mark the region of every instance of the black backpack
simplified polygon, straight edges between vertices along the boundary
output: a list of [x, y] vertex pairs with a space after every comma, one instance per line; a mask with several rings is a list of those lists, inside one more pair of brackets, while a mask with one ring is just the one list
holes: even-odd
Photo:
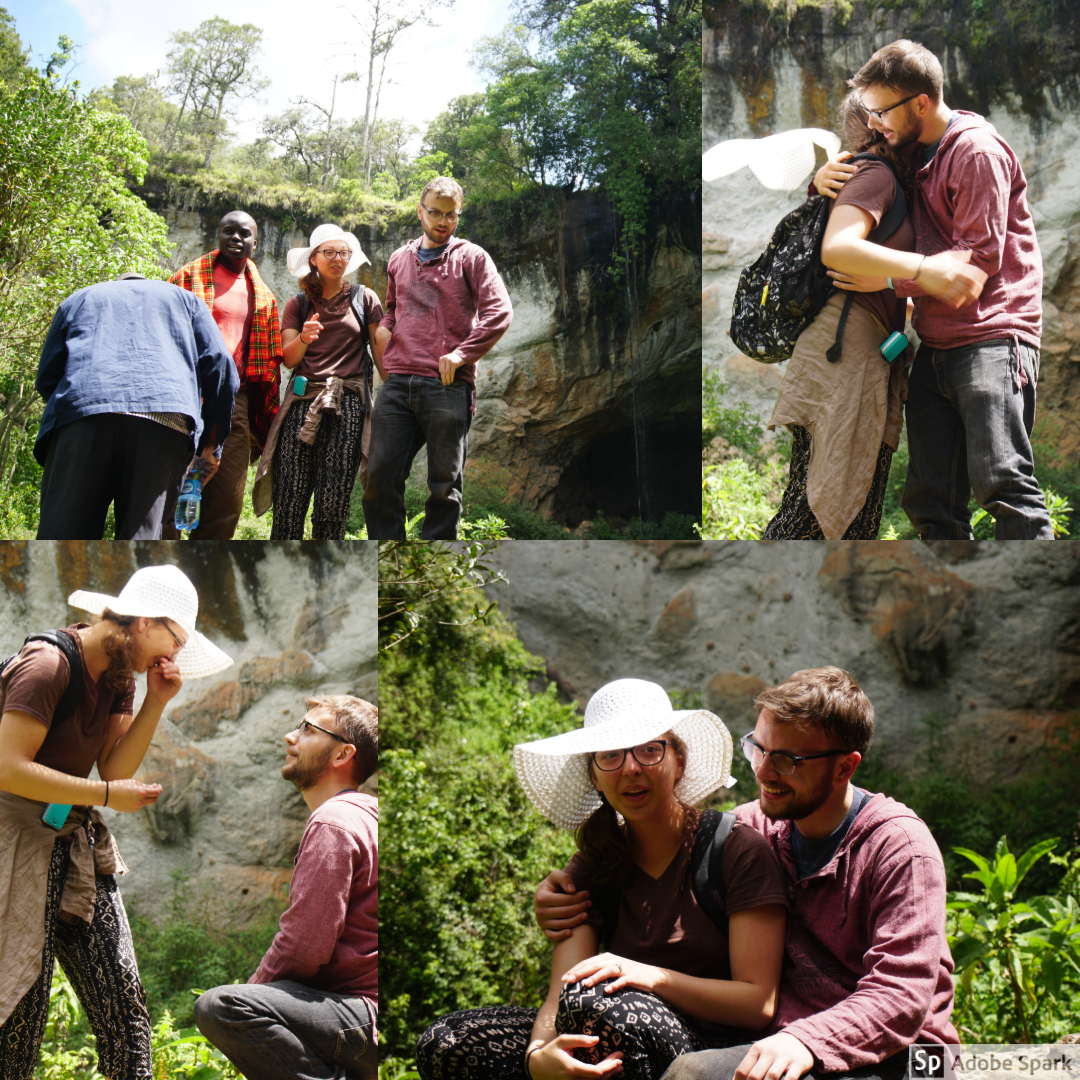
[[[722, 878], [722, 856], [724, 843], [736, 821], [735, 813], [705, 810], [702, 814], [691, 855], [691, 887], [697, 902], [717, 928], [727, 934], [727, 919], [724, 882]], [[602, 886], [594, 890], [598, 911], [602, 919], [604, 946], [610, 949], [618, 921], [622, 891], [616, 886]]]
[[[761, 257], [742, 271], [736, 293], [729, 335], [741, 352], [764, 363], [778, 363], [790, 358], [798, 338], [836, 290], [821, 259], [821, 246], [828, 221], [830, 200], [824, 195], [816, 195], [781, 219]], [[906, 215], [906, 201], [893, 165], [888, 160], [870, 152], [853, 155], [848, 161], [871, 160], [885, 163], [894, 174], [895, 200], [868, 239], [879, 244], [898, 230]], [[826, 354], [831, 362], [839, 360], [844, 328], [854, 293], [848, 292], [834, 344]]]
[[[361, 328], [363, 356], [363, 367], [366, 384], [366, 408], [370, 409], [373, 393], [373, 360], [370, 348], [369, 332], [364, 311], [365, 288], [361, 287], [352, 287], [351, 308]], [[298, 305], [298, 314], [301, 325], [307, 320], [312, 303], [304, 292], [295, 295]]]
[[[55, 709], [53, 719], [54, 723], [65, 720], [75, 711], [83, 692], [83, 671], [81, 658], [78, 646], [71, 636], [60, 630], [52, 630], [31, 634], [24, 639], [24, 646], [32, 641], [43, 641], [58, 647], [68, 660], [70, 672], [68, 684]], [[0, 662], [0, 675], [19, 654], [16, 653]]]

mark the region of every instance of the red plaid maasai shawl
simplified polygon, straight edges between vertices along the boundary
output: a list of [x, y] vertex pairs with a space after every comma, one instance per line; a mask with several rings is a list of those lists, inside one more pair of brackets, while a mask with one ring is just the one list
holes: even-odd
[[[261, 453], [279, 404], [279, 365], [282, 361], [282, 347], [276, 298], [260, 277], [255, 263], [249, 260], [244, 271], [253, 283], [255, 307], [248, 345], [245, 378], [247, 386], [251, 440], [251, 460], [255, 461]], [[168, 280], [201, 298], [212, 311], [215, 294], [213, 270], [217, 249], [180, 268]]]

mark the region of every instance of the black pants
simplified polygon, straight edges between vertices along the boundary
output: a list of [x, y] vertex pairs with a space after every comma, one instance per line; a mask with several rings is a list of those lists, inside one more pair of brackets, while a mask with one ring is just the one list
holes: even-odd
[[[732, 1080], [736, 1070], [753, 1044], [746, 1044], [686, 1055], [675, 1060], [665, 1074], [663, 1080]], [[906, 1076], [908, 1063], [908, 1049], [904, 1049], [876, 1064], [838, 1073], [825, 1073], [815, 1068], [803, 1076], [802, 1080], [897, 1080], [902, 1080]]]
[[109, 504], [114, 502], [115, 539], [160, 539], [162, 515], [168, 497], [174, 502], [193, 450], [191, 437], [146, 418], [107, 413], [83, 418], [52, 431], [42, 483], [38, 539], [102, 539]]
[[314, 496], [312, 515], [312, 539], [342, 540], [349, 517], [351, 495], [361, 461], [361, 441], [365, 419], [365, 405], [361, 394], [345, 391], [342, 396], [340, 415], [324, 410], [313, 446], [297, 439], [313, 399], [294, 402], [281, 425], [276, 452], [273, 487], [273, 520], [271, 539], [303, 540], [305, 516]]
[[[681, 1013], [651, 993], [630, 989], [610, 995], [603, 993], [607, 980], [591, 988], [578, 983], [563, 988], [556, 1017], [556, 1029], [559, 1034], [586, 1034], [600, 1037], [594, 1047], [574, 1051], [576, 1058], [595, 1065], [615, 1051], [623, 1052], [623, 1069], [619, 1076], [627, 1080], [657, 1080], [676, 1056], [727, 1043], [724, 1035]], [[523, 1062], [538, 1010], [514, 1007], [492, 1007], [449, 1014], [428, 1028], [417, 1042], [417, 1067], [423, 1080], [528, 1080]]]
[[40, 976], [0, 1028], [0, 1076], [7, 1080], [31, 1080], [46, 1027], [55, 955], [70, 980], [85, 1011], [96, 1040], [99, 1073], [111, 1080], [151, 1080], [151, 1036], [144, 992], [140, 982], [125, 910], [113, 875], [97, 875], [94, 919], [89, 926], [80, 921], [71, 923], [59, 919], [58, 912], [69, 863], [69, 843], [57, 839], [50, 864], [45, 910], [46, 935]]

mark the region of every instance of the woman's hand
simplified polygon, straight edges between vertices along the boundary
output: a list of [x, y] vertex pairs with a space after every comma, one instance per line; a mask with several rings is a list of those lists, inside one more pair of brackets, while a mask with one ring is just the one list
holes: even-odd
[[602, 1077], [617, 1074], [622, 1070], [622, 1052], [615, 1052], [596, 1065], [580, 1061], [573, 1057], [572, 1049], [592, 1047], [599, 1041], [597, 1036], [567, 1034], [558, 1036], [528, 1056], [528, 1073], [532, 1080], [562, 1080], [567, 1077]]
[[857, 166], [844, 163], [853, 155], [847, 151], [842, 151], [836, 158], [825, 163], [815, 174], [813, 182], [818, 193], [833, 199], [837, 197], [843, 185], [857, 170]]
[[663, 969], [606, 953], [602, 953], [577, 963], [562, 976], [563, 984], [583, 981], [585, 985], [591, 987], [606, 979], [614, 980], [604, 988], [606, 994], [626, 987], [631, 987], [655, 993], [665, 980], [665, 973]]
[[162, 791], [161, 784], [146, 784], [133, 779], [110, 780], [108, 791], [108, 808], [123, 812], [134, 812], [157, 801]]
[[304, 322], [300, 335], [300, 339], [305, 345], [309, 345], [318, 339], [322, 328], [323, 328], [317, 312]]
[[159, 704], [162, 709], [178, 692], [182, 685], [182, 677], [175, 661], [161, 655], [147, 670], [147, 695]]

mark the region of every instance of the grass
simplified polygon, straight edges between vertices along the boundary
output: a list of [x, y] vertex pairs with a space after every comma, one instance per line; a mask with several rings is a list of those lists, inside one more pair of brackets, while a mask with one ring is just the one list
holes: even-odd
[[[762, 423], [748, 404], [730, 402], [727, 387], [715, 371], [704, 371], [702, 382], [702, 538], [757, 539], [778, 509], [786, 483], [791, 437], [781, 432], [773, 441], [767, 441]], [[1036, 429], [1032, 440], [1035, 468], [1057, 538], [1072, 535], [1080, 511], [1080, 466], [1058, 454], [1056, 419], [1051, 419]], [[902, 499], [909, 461], [906, 426], [893, 457], [884, 501], [879, 537], [883, 539], [917, 539], [917, 534], [902, 508]], [[995, 522], [973, 499], [968, 504], [975, 539], [993, 539]]]

